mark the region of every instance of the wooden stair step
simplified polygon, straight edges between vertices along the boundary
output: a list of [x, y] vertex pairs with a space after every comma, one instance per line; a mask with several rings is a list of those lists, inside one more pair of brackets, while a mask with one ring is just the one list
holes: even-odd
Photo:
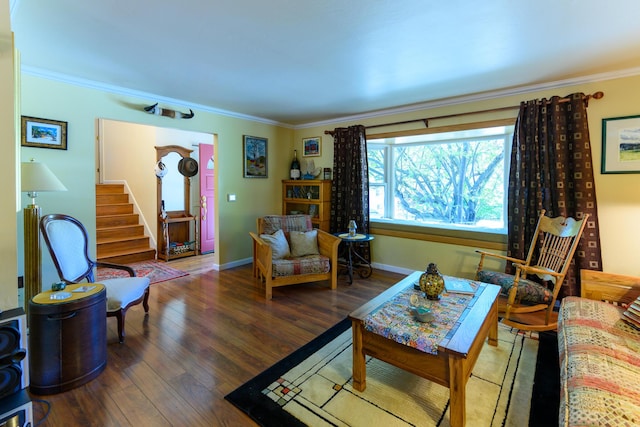
[[99, 242], [97, 245], [97, 257], [99, 258], [103, 257], [105, 253], [108, 253], [125, 250], [132, 250], [149, 249], [149, 238], [145, 236], [142, 236], [138, 238], [131, 238], [106, 242]]
[[149, 237], [143, 234], [138, 234], [134, 235], [129, 235], [118, 237], [109, 237], [101, 238], [97, 239], [97, 244], [102, 244], [103, 245], [120, 242], [125, 242], [134, 243], [140, 240], [146, 240], [148, 244]]
[[129, 203], [124, 204], [97, 205], [96, 206], [96, 216], [99, 217], [105, 216], [116, 215], [133, 214], [133, 205]]
[[131, 236], [144, 235], [144, 226], [141, 224], [133, 224], [131, 225], [124, 225], [109, 227], [101, 227], [96, 229], [98, 242], [103, 239], [117, 238], [121, 238]]
[[100, 194], [96, 195], [96, 205], [98, 206], [112, 204], [120, 204], [129, 202], [129, 198], [128, 194], [124, 193], [119, 193], [117, 194]]
[[108, 215], [96, 217], [96, 228], [104, 228], [125, 225], [134, 225], [139, 223], [139, 218], [138, 214], [126, 214], [122, 215]]
[[98, 256], [98, 261], [103, 262], [108, 262], [120, 264], [129, 264], [135, 262], [155, 259], [156, 254], [154, 249], [147, 249], [145, 250], [129, 250], [115, 251], [106, 253], [99, 257]]
[[124, 185], [122, 184], [97, 184], [96, 187], [96, 195], [113, 194], [126, 194], [124, 191]]

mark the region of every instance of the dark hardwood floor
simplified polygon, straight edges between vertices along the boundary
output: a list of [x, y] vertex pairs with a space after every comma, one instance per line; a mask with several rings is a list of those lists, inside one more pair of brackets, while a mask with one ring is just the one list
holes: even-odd
[[[270, 302], [264, 299], [264, 291], [253, 279], [251, 265], [220, 271], [211, 270], [211, 257], [199, 256], [169, 262], [171, 266], [190, 272], [189, 276], [151, 285], [150, 310], [146, 317], [141, 304], [128, 310], [126, 320], [126, 338], [123, 344], [118, 343], [114, 317], [107, 320], [108, 359], [107, 368], [98, 378], [83, 386], [64, 393], [46, 396], [34, 396], [34, 425], [62, 427], [81, 426], [256, 426], [254, 422], [224, 399], [225, 395], [346, 317], [349, 313], [401, 279], [403, 275], [375, 270], [371, 278], [363, 279], [356, 276], [352, 285], [347, 284], [346, 276], [340, 276], [337, 290], [331, 291], [325, 283], [303, 284], [274, 289], [274, 298]], [[40, 424], [48, 408], [43, 401], [49, 402], [50, 410], [46, 419]]]

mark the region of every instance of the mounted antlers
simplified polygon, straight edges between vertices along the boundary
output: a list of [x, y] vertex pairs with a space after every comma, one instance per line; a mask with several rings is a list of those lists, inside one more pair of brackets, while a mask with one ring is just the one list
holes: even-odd
[[174, 110], [158, 107], [158, 103], [150, 106], [144, 107], [145, 111], [151, 114], [159, 115], [172, 118], [190, 119], [194, 117], [194, 112], [190, 109], [190, 113], [184, 113]]

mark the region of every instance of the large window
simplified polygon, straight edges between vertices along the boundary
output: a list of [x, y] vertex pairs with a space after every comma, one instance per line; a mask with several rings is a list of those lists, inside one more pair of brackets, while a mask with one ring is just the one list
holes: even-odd
[[384, 221], [434, 227], [463, 229], [496, 233], [506, 233], [506, 181], [510, 148], [513, 135], [513, 126], [494, 127], [453, 132], [408, 136], [402, 136], [368, 140], [368, 150], [370, 198], [370, 216], [373, 221]]

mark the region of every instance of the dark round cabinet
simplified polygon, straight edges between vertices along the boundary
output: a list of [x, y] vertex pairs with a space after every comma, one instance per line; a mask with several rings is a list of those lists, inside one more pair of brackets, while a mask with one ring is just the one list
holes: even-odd
[[[107, 349], [106, 340], [106, 291], [103, 285], [90, 283], [79, 285], [69, 285], [62, 291], [72, 295], [62, 299], [51, 299], [61, 294], [49, 291], [38, 294], [29, 303], [29, 322], [30, 386], [31, 393], [40, 395], [53, 394], [69, 390], [84, 384], [95, 378], [105, 369]], [[84, 292], [76, 292], [83, 287], [93, 288]]]

